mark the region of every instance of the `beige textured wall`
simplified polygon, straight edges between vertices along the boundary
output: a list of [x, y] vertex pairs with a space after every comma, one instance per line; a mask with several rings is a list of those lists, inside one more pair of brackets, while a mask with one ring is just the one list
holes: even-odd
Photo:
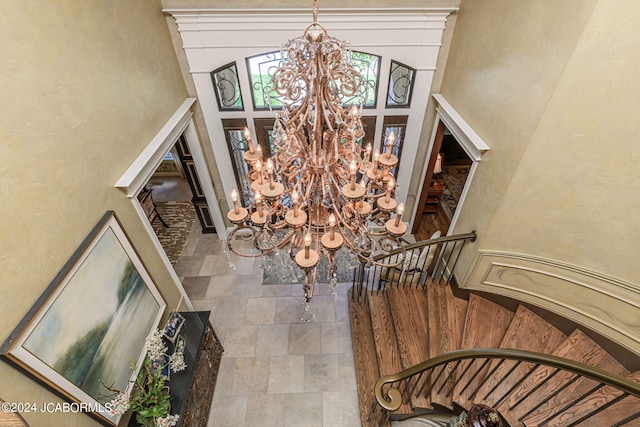
[[[0, 310], [3, 320], [0, 326], [0, 340], [5, 339], [107, 209], [115, 211], [170, 307], [177, 305], [179, 294], [128, 199], [112, 186], [187, 96], [159, 1], [95, 0], [64, 0], [47, 6], [37, 0], [0, 1], [0, 51], [3, 57], [0, 75], [0, 192], [2, 199], [0, 214]], [[59, 402], [58, 398], [4, 362], [0, 362], [0, 398], [16, 402]], [[24, 414], [31, 426], [88, 426], [98, 424], [83, 414]]]
[[457, 231], [478, 230], [479, 239], [457, 264], [465, 286], [501, 293], [543, 306], [601, 332], [628, 348], [640, 351], [640, 336], [637, 325], [640, 291], [639, 278], [640, 194], [640, 150], [637, 120], [640, 115], [640, 80], [637, 71], [640, 67], [640, 35], [635, 27], [640, 3], [630, 0], [517, 1], [477, 0], [462, 2], [441, 93], [492, 148], [483, 158], [457, 225]]
[[[479, 238], [472, 247], [481, 248], [486, 246], [491, 221], [503, 202], [503, 198], [539, 123], [546, 110], [597, 0], [572, 0], [560, 2], [545, 0], [532, 2], [523, 0], [473, 0], [462, 2], [458, 16], [441, 92], [453, 106], [490, 147], [490, 151], [483, 157], [457, 223], [456, 232], [478, 231]], [[469, 256], [461, 260], [460, 266], [463, 272], [470, 260]]]
[[533, 135], [523, 158], [482, 244], [486, 247], [530, 253], [568, 262], [637, 283], [640, 276], [640, 214], [640, 128], [637, 121], [640, 116], [640, 55], [640, 35], [637, 30], [636, 20], [640, 13], [640, 3], [631, 0], [623, 1], [600, 0], [579, 42]]

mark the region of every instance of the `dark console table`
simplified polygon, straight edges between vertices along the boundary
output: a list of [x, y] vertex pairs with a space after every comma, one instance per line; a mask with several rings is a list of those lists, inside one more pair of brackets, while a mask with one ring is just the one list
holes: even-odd
[[[186, 341], [184, 357], [187, 368], [182, 371], [170, 374], [169, 384], [171, 399], [171, 414], [180, 414], [177, 427], [207, 427], [209, 413], [214, 391], [223, 348], [216, 334], [208, 320], [210, 311], [200, 311], [198, 312], [180, 312], [186, 321], [179, 333]], [[167, 341], [168, 353], [171, 354], [174, 350], [174, 344]], [[133, 414], [128, 425], [133, 427], [138, 425]]]

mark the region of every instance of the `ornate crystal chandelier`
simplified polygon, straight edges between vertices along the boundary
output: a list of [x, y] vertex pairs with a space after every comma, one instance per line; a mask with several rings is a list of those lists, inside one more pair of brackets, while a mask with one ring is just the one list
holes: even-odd
[[[255, 149], [247, 130], [248, 151], [243, 154], [249, 169], [248, 177], [254, 196], [249, 209], [239, 206], [237, 192], [232, 193], [233, 207], [228, 213], [228, 218], [235, 226], [227, 240], [228, 248], [237, 255], [255, 257], [283, 251], [305, 272], [304, 297], [306, 312], [317, 281], [317, 264], [324, 255], [328, 260], [331, 289], [336, 286], [336, 253], [341, 248], [349, 249], [362, 262], [373, 262], [372, 257], [400, 246], [407, 226], [400, 220], [405, 206], [394, 199], [396, 183], [390, 171], [398, 165], [398, 158], [391, 152], [395, 139], [392, 132], [386, 139], [384, 153], [361, 146], [364, 134], [361, 118], [362, 106], [343, 106], [343, 100], [353, 96], [364, 98], [366, 91], [365, 79], [351, 64], [349, 51], [344, 42], [329, 36], [325, 28], [317, 22], [317, 1], [313, 1], [313, 23], [306, 28], [302, 36], [288, 42], [282, 47], [281, 64], [272, 77], [275, 91], [284, 98], [284, 108], [277, 115], [274, 127], [274, 152], [272, 158], [264, 159], [259, 146]], [[392, 265], [399, 265], [403, 260], [399, 256]], [[244, 241], [252, 244], [236, 244]]]

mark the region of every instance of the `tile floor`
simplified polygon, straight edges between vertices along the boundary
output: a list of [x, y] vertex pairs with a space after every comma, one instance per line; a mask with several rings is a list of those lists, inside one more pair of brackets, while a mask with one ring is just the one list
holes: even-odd
[[315, 319], [306, 323], [300, 321], [303, 311], [301, 285], [262, 285], [262, 272], [259, 260], [232, 256], [236, 269], [230, 268], [222, 243], [212, 234], [202, 234], [197, 220], [175, 269], [196, 309], [211, 311], [210, 319], [225, 348], [220, 369], [208, 426], [313, 427], [359, 427], [360, 423], [346, 293], [349, 284], [339, 284], [336, 295], [331, 294], [326, 284], [319, 284], [311, 304]]

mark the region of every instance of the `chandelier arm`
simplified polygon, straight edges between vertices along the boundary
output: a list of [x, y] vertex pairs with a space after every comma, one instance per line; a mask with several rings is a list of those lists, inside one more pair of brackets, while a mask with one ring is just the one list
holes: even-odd
[[281, 230], [286, 228], [289, 226], [286, 222], [285, 220], [281, 220], [271, 225], [271, 228], [275, 230]]
[[256, 241], [255, 238], [259, 233], [252, 227], [240, 224], [228, 234], [226, 242], [227, 247], [230, 251], [239, 256], [245, 257], [249, 257], [254, 258], [262, 256], [268, 253], [274, 249], [268, 247], [264, 252], [261, 248], [255, 247], [261, 252], [255, 253], [250, 253], [241, 251], [236, 248], [234, 248], [231, 242], [234, 241], [233, 237], [240, 231], [244, 230], [248, 230], [252, 233], [245, 239], [252, 239], [255, 245]]
[[[340, 80], [340, 92], [347, 96], [354, 96], [358, 94], [360, 88], [364, 83], [362, 78], [357, 76], [351, 76], [343, 70], [336, 70], [336, 80]], [[350, 73], [357, 72], [352, 66], [347, 65], [345, 67]]]
[[[354, 230], [348, 224], [344, 224], [349, 232], [349, 236], [345, 236], [345, 242], [349, 242], [348, 245], [351, 250], [361, 256], [368, 258], [373, 251], [374, 248], [372, 247], [368, 250], [365, 248], [360, 248], [355, 244], [355, 240], [358, 236]], [[371, 244], [375, 241], [366, 233], [361, 234], [366, 238], [369, 243], [369, 246], [374, 246]], [[368, 253], [370, 255], [364, 255]]]
[[[295, 134], [294, 133], [295, 140], [297, 143], [299, 152], [303, 153], [306, 151], [306, 147], [303, 142], [303, 138], [300, 138], [299, 135]], [[298, 132], [303, 132], [300, 130], [298, 130]]]
[[283, 237], [281, 241], [276, 244], [276, 248], [280, 249], [284, 248], [293, 238], [297, 232], [297, 229], [291, 229]]
[[[351, 235], [355, 235], [355, 230], [348, 224], [347, 219], [343, 214], [345, 212], [339, 211], [338, 214], [339, 224], [342, 224], [344, 228], [348, 229]], [[339, 205], [334, 198], [333, 195], [330, 195], [331, 200], [334, 206], [339, 206]], [[347, 237], [345, 233], [341, 232], [345, 238], [347, 242], [352, 239]], [[348, 246], [352, 246], [350, 245], [348, 244]]]
[[285, 164], [283, 164], [281, 169], [281, 173], [284, 177], [288, 185], [288, 189], [292, 189], [295, 185], [296, 177], [296, 172], [294, 168], [294, 163], [296, 158], [292, 156], [286, 160]]
[[308, 200], [315, 181], [315, 175], [311, 175], [309, 183], [308, 182], [305, 195], [305, 199]]
[[334, 103], [336, 101], [331, 94], [329, 89], [329, 84], [322, 86], [322, 99], [325, 100], [323, 111], [324, 113], [325, 122], [330, 130], [334, 131], [333, 123], [328, 114], [327, 109], [338, 119], [342, 119], [339, 110]]
[[331, 172], [335, 183], [336, 182], [341, 187], [347, 184], [348, 180], [347, 177], [346, 179], [347, 175], [345, 168], [344, 170], [341, 165], [338, 165], [336, 169], [338, 169]]

